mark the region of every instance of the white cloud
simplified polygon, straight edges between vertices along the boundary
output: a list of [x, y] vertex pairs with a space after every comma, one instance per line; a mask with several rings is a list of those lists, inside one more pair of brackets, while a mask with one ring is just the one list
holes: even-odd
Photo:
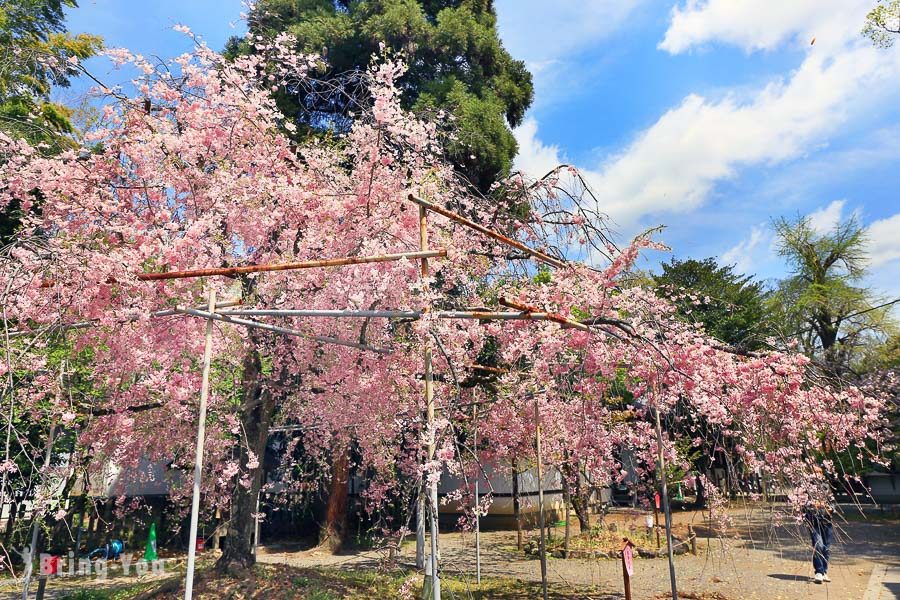
[[687, 0], [684, 7], [673, 7], [670, 25], [659, 47], [673, 54], [680, 53], [692, 47], [712, 42], [720, 42], [736, 45], [748, 52], [759, 50], [771, 50], [788, 41], [793, 41], [808, 47], [814, 37], [817, 47], [840, 48], [852, 37], [858, 37], [866, 14], [873, 4], [872, 0], [759, 0]]
[[743, 274], [751, 272], [754, 268], [754, 252], [760, 245], [766, 236], [766, 229], [762, 226], [753, 226], [749, 237], [739, 242], [734, 246], [722, 254], [720, 258], [720, 263], [724, 265], [734, 265], [735, 271]]
[[890, 217], [873, 222], [868, 228], [870, 263], [873, 268], [880, 267], [890, 262], [900, 259], [900, 214], [896, 214]]
[[495, 4], [501, 38], [506, 48], [513, 57], [526, 61], [530, 67], [564, 57], [598, 43], [622, 26], [629, 15], [643, 0], [583, 0], [576, 2], [548, 2], [544, 0], [498, 0]]
[[537, 137], [538, 122], [533, 118], [528, 118], [513, 132], [519, 148], [518, 153], [515, 159], [515, 168], [534, 178], [541, 177], [565, 161], [561, 155], [558, 145], [545, 145]]
[[841, 221], [843, 209], [846, 202], [845, 200], [835, 200], [828, 205], [813, 212], [808, 215], [809, 223], [810, 227], [817, 233], [821, 235], [833, 231], [837, 225]]
[[[820, 147], [848, 119], [897, 89], [896, 81], [900, 78], [900, 53], [882, 51], [861, 45], [832, 57], [816, 52], [810, 53], [787, 81], [777, 80], [749, 95], [732, 94], [716, 101], [694, 94], [688, 96], [637, 137], [624, 151], [598, 164], [582, 169], [601, 202], [600, 208], [624, 226], [633, 228], [643, 217], [692, 212], [704, 203], [717, 182], [734, 177], [741, 167], [774, 164], [801, 156]], [[516, 132], [521, 154], [516, 164], [533, 176], [542, 176], [548, 163], [559, 157], [559, 149], [542, 143], [537, 136], [537, 125], [533, 120]], [[533, 171], [534, 165], [540, 165], [542, 172]]]

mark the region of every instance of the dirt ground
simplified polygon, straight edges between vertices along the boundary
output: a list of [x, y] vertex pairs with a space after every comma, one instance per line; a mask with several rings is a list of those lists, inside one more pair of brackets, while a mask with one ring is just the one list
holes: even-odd
[[[675, 567], [679, 597], [709, 600], [761, 600], [818, 599], [881, 600], [900, 598], [900, 520], [885, 518], [877, 513], [857, 515], [839, 525], [832, 553], [831, 584], [818, 585], [812, 582], [811, 551], [804, 528], [795, 524], [774, 525], [771, 514], [763, 510], [733, 511], [733, 527], [722, 532], [700, 512], [675, 513], [674, 519], [676, 534], [685, 535], [689, 522], [698, 535], [698, 554], [675, 556]], [[415, 541], [409, 540], [396, 557], [379, 550], [351, 551], [339, 555], [299, 548], [297, 544], [261, 546], [258, 560], [265, 566], [248, 581], [217, 582], [210, 572], [199, 583], [209, 598], [376, 598], [399, 597], [397, 593], [404, 580], [422, 581], [414, 569]], [[482, 533], [481, 565], [485, 583], [480, 589], [475, 582], [474, 533], [441, 534], [441, 564], [447, 580], [445, 598], [530, 598], [539, 596], [540, 564], [537, 559], [516, 550], [515, 532], [494, 531]], [[620, 559], [548, 559], [549, 587], [553, 598], [587, 598], [609, 600], [624, 598]], [[668, 563], [665, 558], [636, 558], [632, 582], [633, 600], [667, 599], [670, 586]], [[75, 591], [119, 589], [119, 594], [101, 597], [122, 600], [135, 597], [124, 588], [146, 591], [147, 585], [135, 586], [136, 580], [118, 577], [105, 583], [58, 580], [49, 583], [47, 600], [63, 598]], [[644, 516], [623, 511], [607, 516], [607, 523], [615, 523], [619, 531], [643, 526]], [[5, 586], [0, 587], [0, 598], [18, 598], [22, 595]], [[175, 571], [168, 576], [178, 585], [184, 573]], [[154, 597], [177, 598], [178, 590]], [[563, 536], [562, 528], [552, 529], [552, 536]], [[536, 537], [536, 531], [526, 532], [526, 541]], [[212, 556], [206, 556], [203, 563], [210, 563]]]
[[[733, 511], [733, 527], [724, 538], [704, 538], [718, 533], [702, 512], [685, 512], [674, 515], [676, 530], [684, 531], [690, 522], [698, 534], [698, 555], [677, 555], [675, 562], [677, 587], [682, 593], [733, 600], [864, 599], [874, 567], [879, 566], [891, 572], [900, 571], [900, 521], [880, 518], [876, 513], [865, 520], [861, 515], [839, 525], [830, 568], [831, 583], [820, 585], [812, 582], [811, 549], [804, 528], [794, 524], [775, 526], [767, 511]], [[547, 562], [550, 585], [572, 590], [571, 597], [594, 597], [598, 588], [609, 598], [622, 597], [622, 570], [620, 561], [611, 559], [551, 559]], [[515, 551], [515, 532], [484, 532], [482, 536], [482, 574], [486, 576], [511, 577], [526, 581], [540, 581], [540, 561]], [[387, 554], [379, 551], [353, 552], [337, 556], [313, 551], [297, 551], [271, 546], [260, 553], [260, 561], [307, 567], [325, 567], [345, 569], [376, 569], [385, 567]], [[475, 579], [474, 533], [447, 533], [440, 536], [442, 568], [445, 572]], [[636, 559], [632, 588], [634, 600], [662, 598], [670, 588], [668, 563], [666, 559]], [[411, 569], [414, 564], [414, 544], [405, 544], [397, 562]], [[643, 522], [643, 517], [614, 517], [609, 520]], [[886, 600], [896, 596], [891, 593], [873, 599]], [[578, 594], [579, 588], [590, 588], [592, 593]], [[552, 535], [563, 535], [558, 528]]]

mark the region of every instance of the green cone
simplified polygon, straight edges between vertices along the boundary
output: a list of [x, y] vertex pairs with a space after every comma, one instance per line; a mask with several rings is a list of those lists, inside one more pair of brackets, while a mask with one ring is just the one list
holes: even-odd
[[158, 559], [157, 548], [157, 540], [156, 527], [155, 523], [152, 523], [149, 533], [144, 556], [144, 560], [150, 561]]

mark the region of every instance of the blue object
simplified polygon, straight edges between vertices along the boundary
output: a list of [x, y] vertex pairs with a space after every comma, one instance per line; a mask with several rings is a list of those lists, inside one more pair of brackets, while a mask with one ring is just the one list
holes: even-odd
[[89, 560], [95, 560], [99, 559], [108, 560], [115, 560], [119, 558], [124, 550], [124, 543], [120, 540], [114, 539], [111, 540], [105, 545], [90, 552], [88, 556]]

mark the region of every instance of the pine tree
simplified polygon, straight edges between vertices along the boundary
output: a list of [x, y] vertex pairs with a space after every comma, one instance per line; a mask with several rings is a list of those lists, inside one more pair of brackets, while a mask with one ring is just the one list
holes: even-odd
[[255, 36], [271, 36], [285, 31], [296, 37], [301, 51], [320, 54], [325, 62], [318, 87], [278, 96], [284, 114], [293, 115], [305, 135], [348, 126], [359, 101], [359, 76], [382, 46], [401, 54], [410, 68], [402, 81], [405, 108], [421, 112], [443, 112], [451, 116], [452, 134], [446, 137], [444, 146], [451, 163], [481, 191], [487, 191], [492, 183], [509, 172], [518, 147], [510, 129], [521, 123], [533, 97], [532, 79], [523, 62], [513, 59], [500, 42], [493, 3], [489, 0], [263, 0], [256, 5], [249, 18], [251, 38], [230, 40], [225, 52], [232, 56], [253, 51]]

